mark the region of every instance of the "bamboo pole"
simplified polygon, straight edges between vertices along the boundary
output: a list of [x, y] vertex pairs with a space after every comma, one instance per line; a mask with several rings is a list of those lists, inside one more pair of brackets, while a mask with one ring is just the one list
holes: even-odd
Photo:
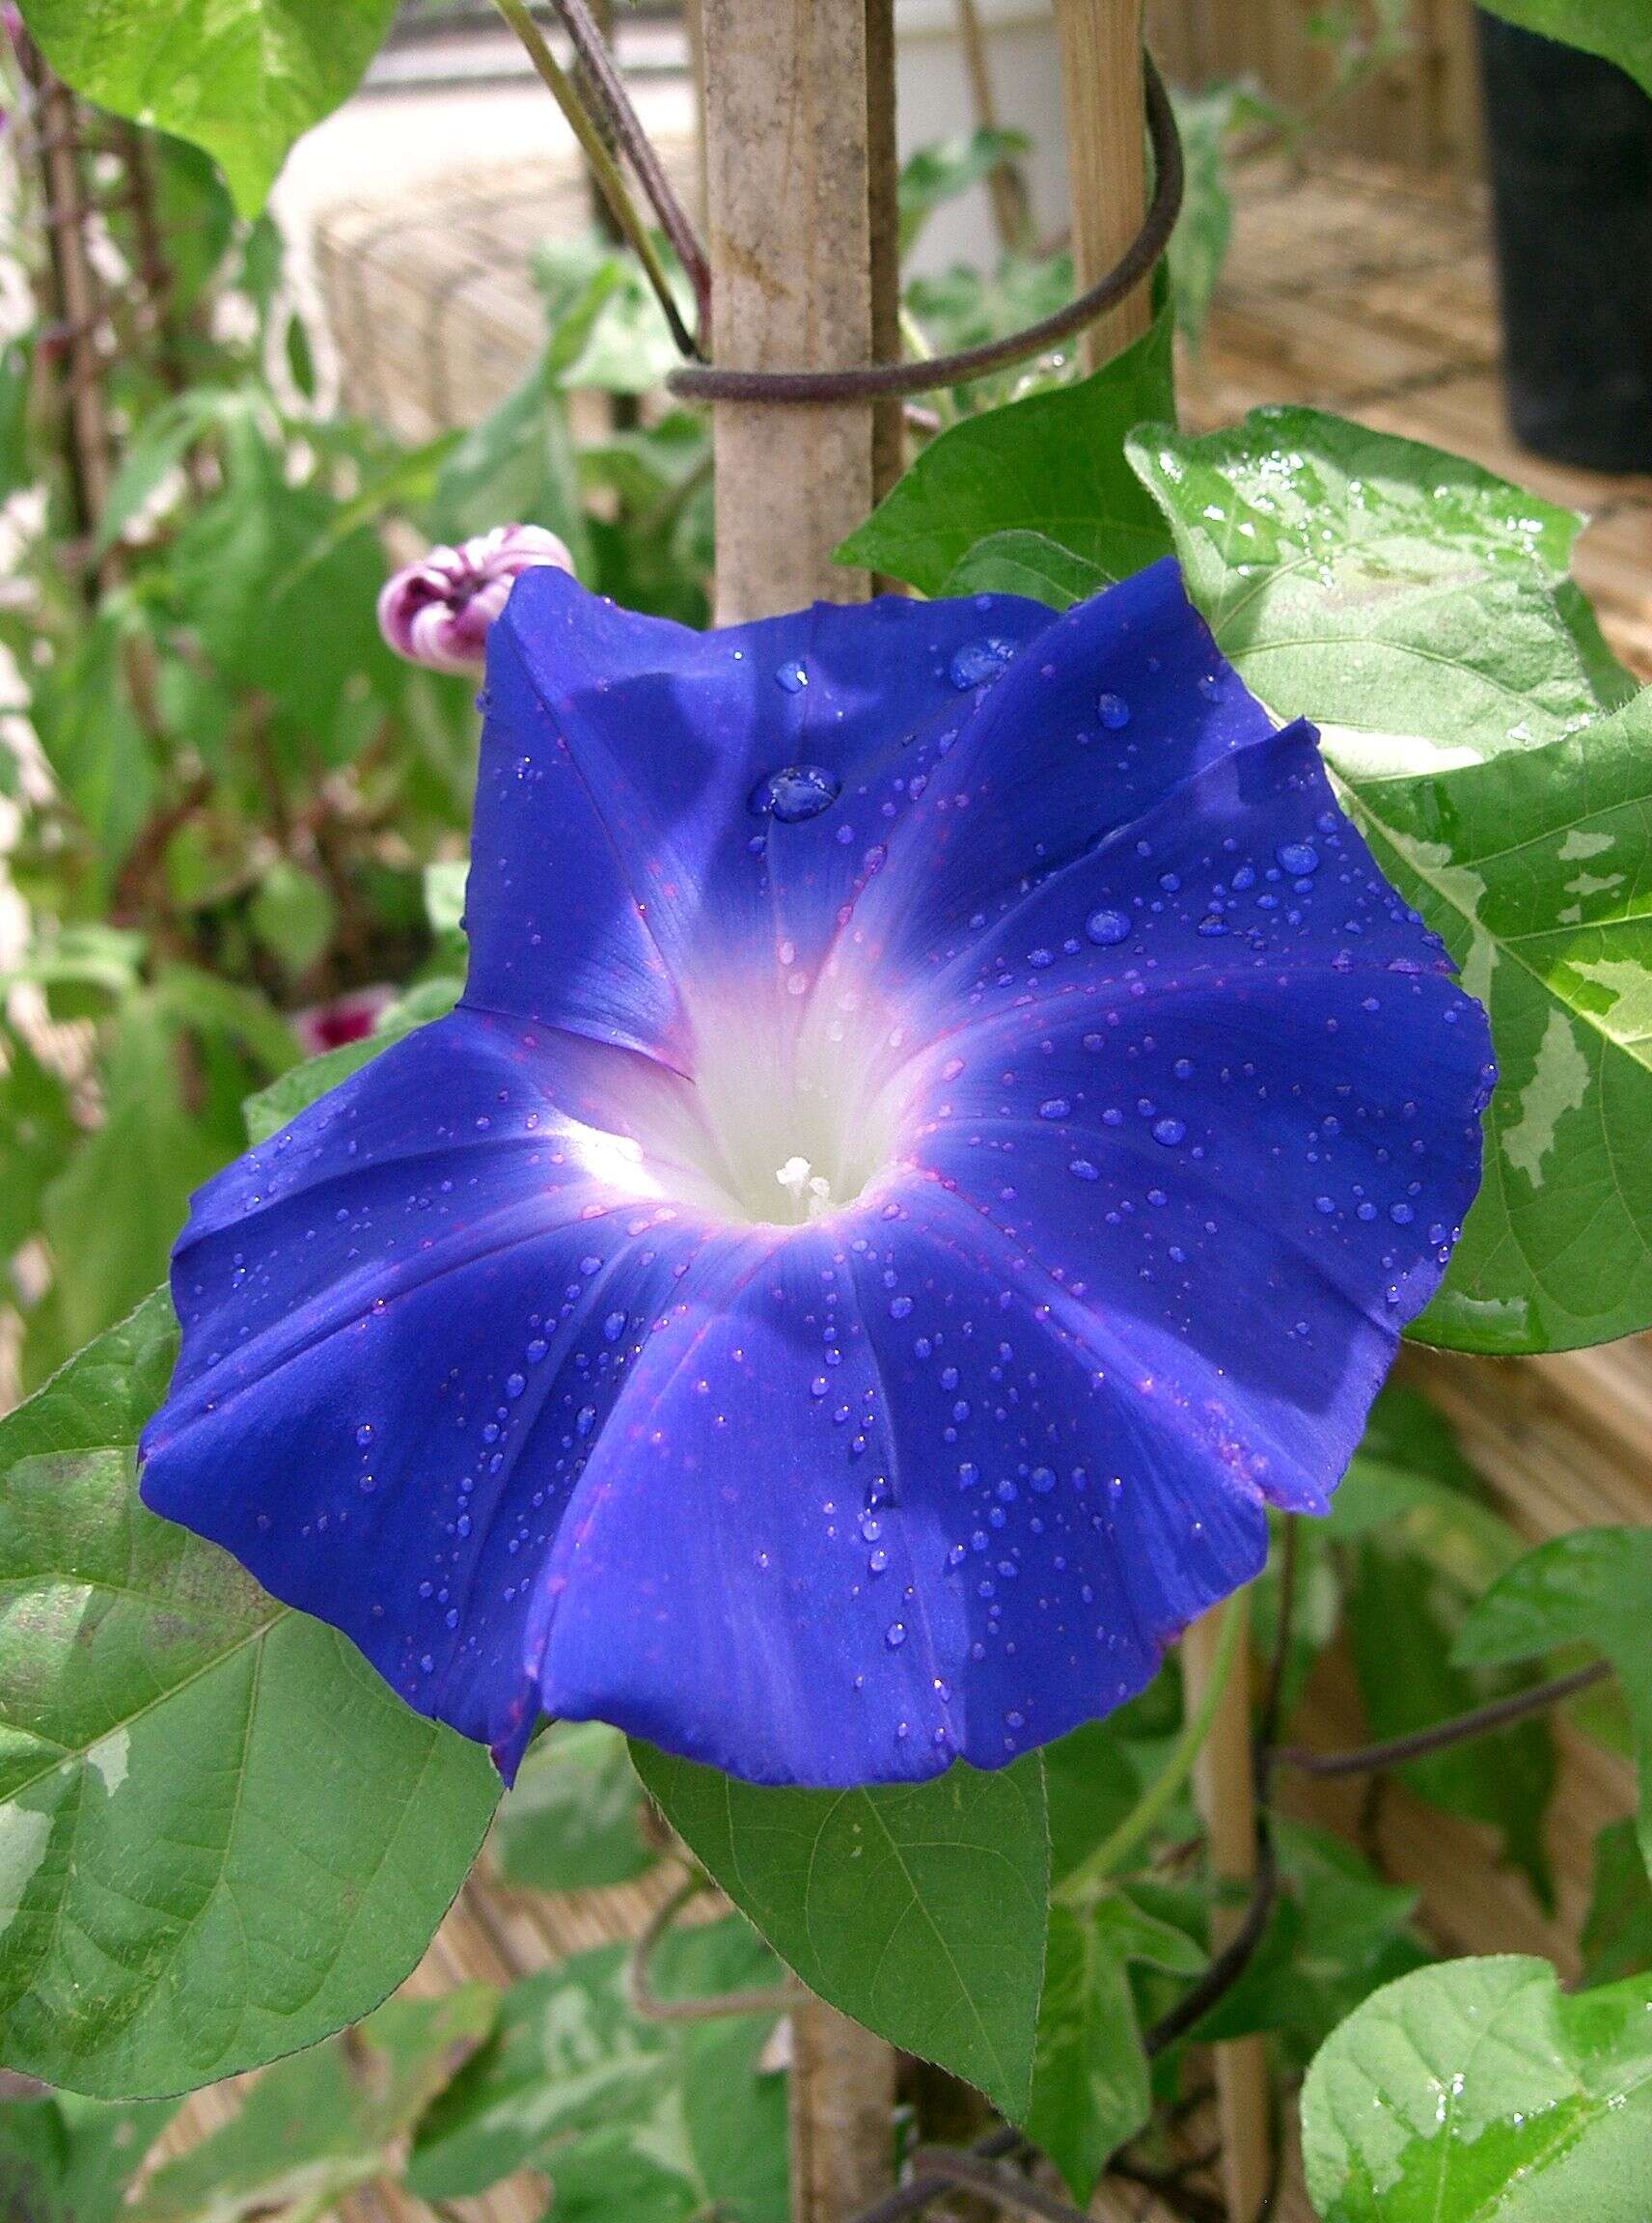
[[[895, 284], [893, 32], [890, 0], [700, 0], [699, 33], [714, 352], [721, 367], [753, 370], [856, 368], [869, 363], [894, 335]], [[862, 401], [804, 407], [722, 401], [714, 410], [718, 622], [730, 623], [783, 612], [812, 600], [860, 601], [871, 590], [867, 574], [833, 564], [832, 548], [867, 514], [898, 457], [898, 418]], [[791, 2117], [793, 2223], [839, 2223], [893, 2185], [895, 2057], [892, 2047], [814, 1999], [792, 2015]]]
[[[852, 368], [873, 360], [872, 191], [869, 157], [868, 3], [863, 0], [701, 0], [701, 32], [705, 90], [706, 181], [715, 358], [721, 367], [746, 370]], [[830, 551], [870, 510], [874, 498], [872, 411], [865, 401], [800, 406], [723, 401], [714, 414], [714, 469], [718, 495], [717, 614], [725, 623], [797, 607], [813, 599], [859, 601], [870, 590], [866, 574], [833, 564]]]
[[[1195, 1771], [1196, 1796], [1206, 1826], [1213, 1875], [1225, 1880], [1249, 1883], [1256, 1872], [1257, 1844], [1248, 1663], [1248, 1603], [1242, 1596], [1229, 1606], [1214, 1608], [1187, 1631], [1182, 1646], [1185, 1708], [1195, 1710], [1209, 1683], [1225, 1612], [1237, 1609], [1247, 1618]], [[1254, 2035], [1214, 2047], [1224, 2185], [1230, 2223], [1257, 2223], [1271, 2181], [1270, 2098], [1264, 2040]], [[1237, 1909], [1220, 1908], [1212, 1919], [1211, 1945], [1220, 1951], [1243, 1917]]]
[[[1140, 230], [1147, 208], [1142, 0], [1056, 0], [1063, 82], [1076, 283], [1081, 290], [1092, 285], [1120, 259]], [[1152, 313], [1145, 286], [1089, 326], [1081, 343], [1087, 370], [1096, 370], [1147, 330]]]

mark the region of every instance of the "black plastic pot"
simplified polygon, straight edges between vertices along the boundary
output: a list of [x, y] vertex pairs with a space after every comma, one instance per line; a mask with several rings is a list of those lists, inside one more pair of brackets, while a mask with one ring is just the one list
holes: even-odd
[[1609, 472], [1652, 470], [1652, 100], [1615, 66], [1480, 13], [1481, 58], [1505, 346], [1505, 391], [1512, 427], [1523, 444], [1557, 459]]

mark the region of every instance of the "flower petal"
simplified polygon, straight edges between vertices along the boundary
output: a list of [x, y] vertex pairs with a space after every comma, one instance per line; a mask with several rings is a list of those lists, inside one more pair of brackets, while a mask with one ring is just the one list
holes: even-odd
[[828, 1786], [928, 1777], [959, 1756], [988, 1768], [1117, 1705], [1151, 1678], [1165, 1643], [1196, 1613], [1257, 1571], [1267, 1545], [1261, 1495], [1214, 1418], [1159, 1386], [1098, 1362], [1086, 1311], [1024, 1264], [971, 1210], [932, 1185], [886, 1213], [856, 1212], [744, 1262], [735, 1278], [688, 1295], [646, 1352], [564, 1522], [535, 1625], [544, 1705], [559, 1716], [597, 1716], [750, 1780]]
[[1010, 664], [944, 756], [935, 761], [877, 883], [858, 907], [847, 944], [903, 971], [941, 967], [1045, 875], [1165, 801], [1188, 781], [1269, 734], [1273, 723], [1221, 655], [1204, 621], [1188, 602], [1174, 563], [1168, 559], [1068, 612], [1040, 637], [1035, 650]]
[[[1159, 1317], [1197, 1343], [1213, 1320], [1311, 1345], [1327, 1304], [1338, 1301], [1381, 1324], [1390, 1345], [1434, 1293], [1480, 1176], [1480, 1117], [1494, 1073], [1485, 1013], [1460, 991], [1443, 948], [1383, 879], [1357, 831], [1335, 807], [1309, 727], [1298, 726], [1229, 755], [1185, 782], [1158, 807], [1029, 892], [935, 984], [936, 1006], [960, 1013], [928, 1052], [932, 1071], [918, 1158], [1112, 1305]], [[1312, 1403], [1312, 1354], [1291, 1349], [1278, 1363], [1278, 1397]]]
[[1054, 620], [1042, 606], [1005, 597], [928, 605], [895, 597], [856, 608], [820, 604], [795, 615], [705, 635], [614, 608], [550, 568], [524, 574], [492, 634], [467, 922], [473, 945], [470, 1000], [646, 1050], [685, 1071], [693, 1063], [693, 995], [711, 972], [806, 973], [839, 929], [839, 913], [872, 873], [906, 804], [908, 772], [965, 721], [979, 692]]
[[513, 1756], [537, 1714], [522, 1636], [533, 1583], [573, 1477], [620, 1386], [633, 1345], [706, 1236], [706, 1222], [665, 1201], [625, 1152], [627, 1110], [682, 1085], [638, 1058], [461, 1011], [394, 1047], [204, 1190], [175, 1259], [174, 1290], [185, 1337], [173, 1392], [144, 1438], [143, 1496], [152, 1509], [229, 1548], [275, 1595], [342, 1628], [410, 1703]]

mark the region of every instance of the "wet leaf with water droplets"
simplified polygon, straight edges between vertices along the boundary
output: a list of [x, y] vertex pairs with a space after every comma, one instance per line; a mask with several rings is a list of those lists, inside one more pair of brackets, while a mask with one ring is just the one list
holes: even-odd
[[1643, 2223], [1652, 2166], [1652, 1980], [1640, 1976], [1608, 1990], [1564, 1996], [1554, 1968], [1538, 1959], [1512, 1956], [1463, 1960], [1417, 1971], [1372, 1994], [1329, 2039], [1310, 2068], [1301, 2101], [1308, 2187], [1323, 2223]]
[[1191, 591], [1242, 677], [1282, 717], [1307, 716], [1321, 727], [1325, 755], [1382, 868], [1444, 941], [1491, 1016], [1501, 1079], [1487, 1119], [1485, 1178], [1440, 1293], [1412, 1333], [1457, 1348], [1504, 1354], [1609, 1341], [1652, 1324], [1652, 1160], [1639, 1144], [1652, 1123], [1652, 709], [1642, 696], [1602, 718], [1632, 683], [1599, 652], [1598, 630], [1566, 572], [1580, 518], [1463, 460], [1309, 409], [1258, 410], [1239, 427], [1198, 440], [1147, 427], [1131, 442], [1134, 461], [1171, 523]]
[[1652, 697], [1647, 696], [1578, 735], [1429, 778], [1357, 783], [1351, 807], [1384, 871], [1443, 939], [1491, 1017], [1500, 1076], [1486, 1119], [1486, 1175], [1442, 1290], [1412, 1331], [1420, 1338], [1469, 1350], [1506, 1352], [1569, 1348], [1629, 1335], [1652, 1322]]
[[1240, 676], [1282, 719], [1308, 717], [1323, 729], [1327, 759], [1348, 780], [1441, 769], [1558, 737], [1601, 709], [1591, 659], [1559, 597], [1581, 518], [1456, 456], [1308, 408], [1278, 407], [1255, 411], [1238, 426], [1198, 439], [1145, 425], [1129, 440], [1132, 462], [1170, 524], [1189, 590]]

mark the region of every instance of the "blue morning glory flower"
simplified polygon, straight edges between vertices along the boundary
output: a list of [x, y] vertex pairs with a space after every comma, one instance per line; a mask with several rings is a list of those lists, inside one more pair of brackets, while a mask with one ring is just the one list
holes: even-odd
[[1478, 1178], [1490, 1052], [1486, 1019], [1337, 807], [1306, 724], [1278, 730], [1222, 659], [1167, 563], [1061, 616], [1010, 597], [826, 608], [706, 635], [616, 610], [554, 568], [526, 571], [492, 632], [469, 899], [470, 980], [458, 1010], [397, 1045], [202, 1191], [173, 1265], [183, 1355], [145, 1445], [148, 1504], [230, 1549], [275, 1595], [342, 1628], [410, 1704], [490, 1744], [509, 1772], [539, 1715], [596, 1717], [752, 1780], [841, 1786], [1002, 1763], [1130, 1697], [1187, 1621], [1260, 1569], [1267, 1507], [1325, 1508], [1401, 1331], [1434, 1291]]

